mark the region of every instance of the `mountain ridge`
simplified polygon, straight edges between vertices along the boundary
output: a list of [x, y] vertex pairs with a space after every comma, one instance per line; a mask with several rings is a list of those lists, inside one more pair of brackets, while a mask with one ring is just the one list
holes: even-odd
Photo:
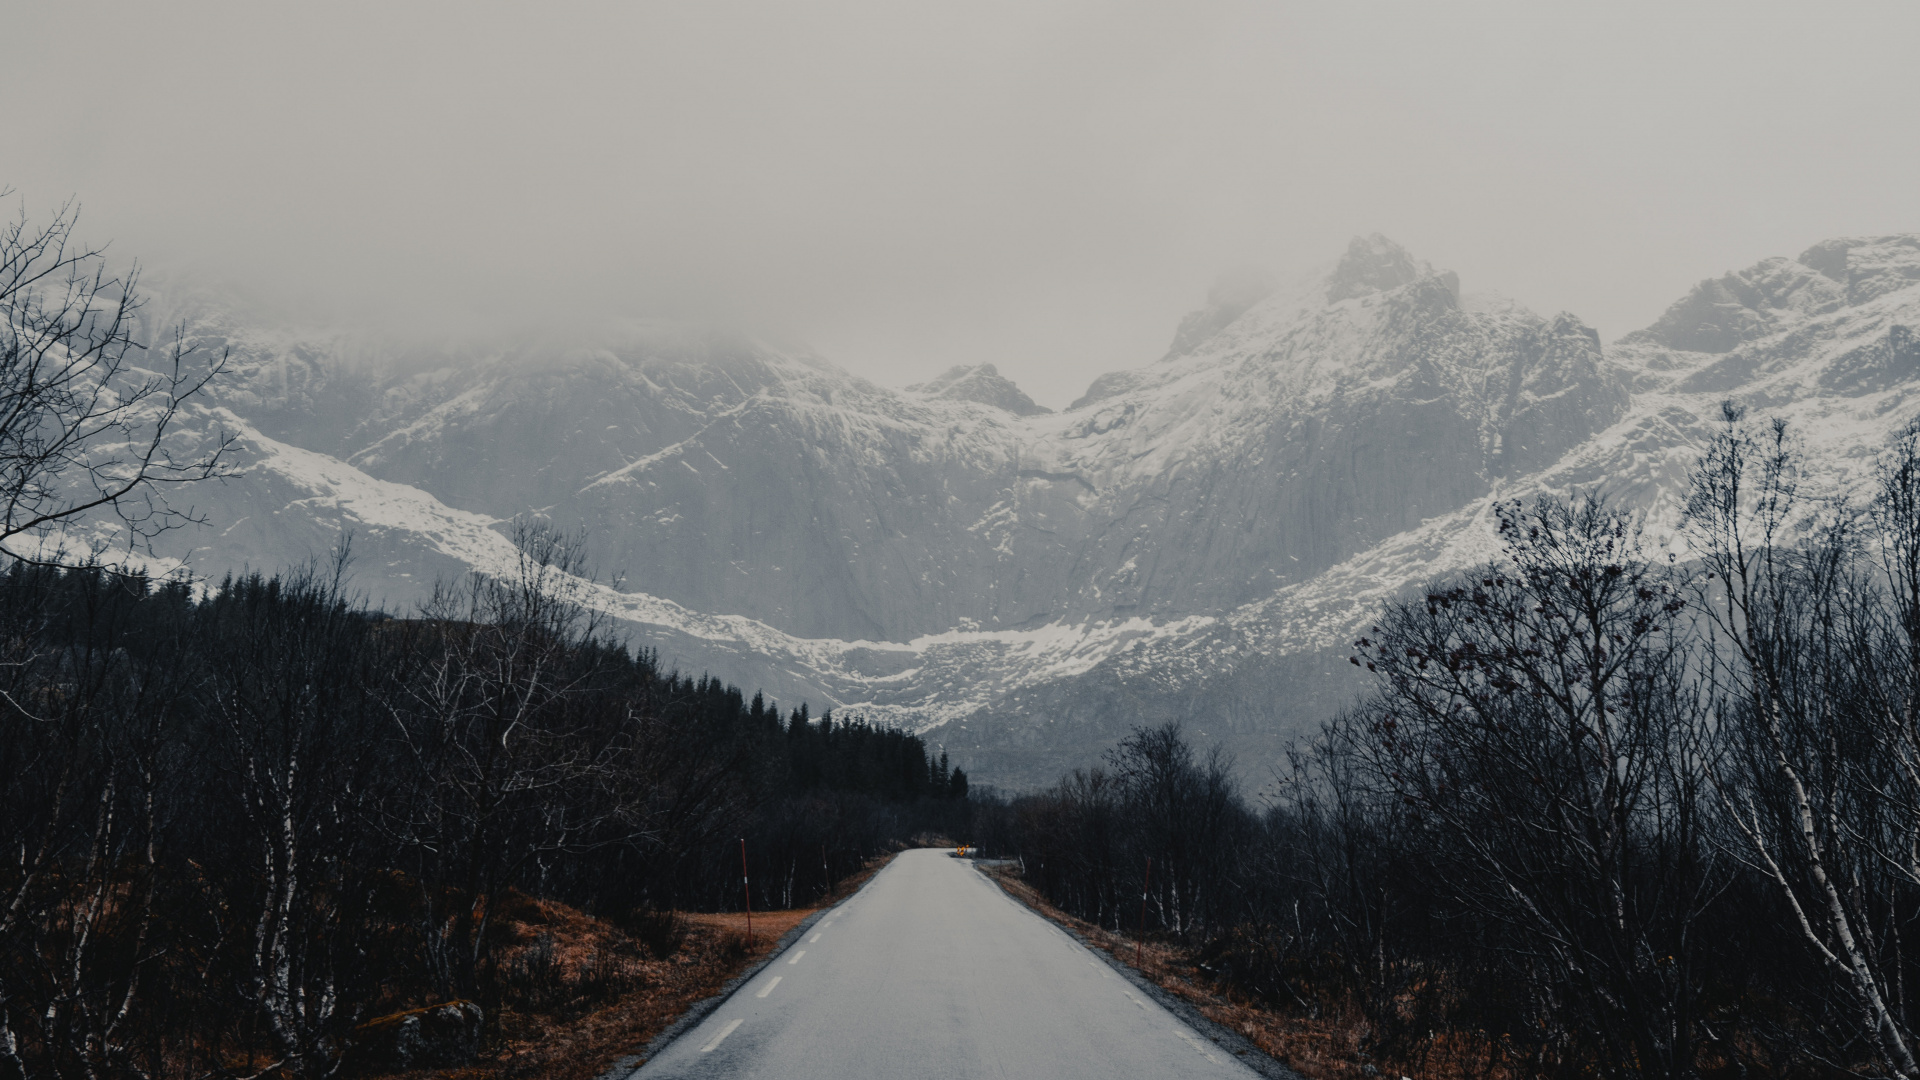
[[1717, 401], [1727, 396], [1792, 417], [1818, 455], [1822, 484], [1844, 489], [1881, 438], [1920, 406], [1920, 236], [1845, 237], [1700, 283], [1649, 327], [1607, 345], [1576, 316], [1461, 303], [1459, 282], [1378, 236], [1358, 238], [1328, 277], [1210, 296], [1211, 317], [1182, 321], [1186, 344], [1059, 413], [1014, 411], [963, 388], [970, 380], [998, 394], [992, 368], [959, 369], [917, 389], [880, 388], [806, 352], [784, 352], [746, 338], [647, 324], [591, 348], [506, 351], [377, 376], [356, 373], [338, 341], [267, 332], [210, 316], [188, 326], [200, 345], [236, 348], [239, 375], [201, 415], [242, 431], [250, 471], [219, 495], [215, 529], [174, 557], [205, 572], [294, 561], [352, 530], [369, 592], [395, 608], [416, 602], [435, 576], [502, 565], [505, 522], [532, 514], [587, 533], [603, 564], [627, 576], [596, 595], [636, 637], [688, 668], [935, 734], [988, 779], [1025, 783], [1090, 754], [1128, 718], [1181, 717], [1260, 758], [1337, 706], [1352, 684], [1329, 665], [1330, 651], [1396, 590], [1492, 555], [1491, 501], [1570, 487], [1608, 487], [1670, 533], [1687, 464]]

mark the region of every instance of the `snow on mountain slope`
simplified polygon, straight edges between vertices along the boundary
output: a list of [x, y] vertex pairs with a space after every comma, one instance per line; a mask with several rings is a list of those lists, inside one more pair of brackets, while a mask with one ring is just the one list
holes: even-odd
[[[586, 580], [584, 595], [632, 637], [684, 669], [719, 671], [791, 703], [810, 699], [816, 706], [853, 705], [870, 717], [919, 728], [971, 712], [1008, 687], [1076, 675], [1132, 640], [1169, 629], [1139, 619], [1014, 631], [949, 631], [901, 642], [798, 638], [746, 617], [704, 614], [651, 595]], [[201, 532], [195, 545], [153, 565], [159, 571], [183, 564], [200, 572], [273, 568], [325, 557], [345, 536], [352, 539], [354, 581], [375, 605], [406, 613], [425, 600], [434, 581], [469, 572], [508, 576], [518, 556], [500, 520], [450, 507], [418, 488], [375, 478], [346, 462], [269, 438], [225, 406], [199, 409], [190, 428], [221, 429], [234, 435], [241, 478], [203, 490], [216, 525]]]
[[[1784, 418], [1805, 444], [1810, 468], [1804, 482], [1810, 494], [1858, 494], [1891, 434], [1920, 413], [1920, 264], [1920, 236], [1859, 243], [1854, 250], [1870, 261], [1852, 271], [1856, 303], [1809, 285], [1810, 267], [1770, 258], [1743, 275], [1798, 281], [1797, 293], [1825, 294], [1817, 304], [1778, 304], [1765, 311], [1771, 331], [1715, 353], [1671, 349], [1649, 330], [1629, 335], [1609, 352], [1637, 389], [1631, 408], [1616, 422], [1570, 449], [1544, 469], [1514, 477], [1483, 496], [1330, 569], [1297, 589], [1284, 590], [1234, 616], [1249, 621], [1251, 612], [1285, 608], [1295, 614], [1264, 622], [1276, 630], [1269, 647], [1287, 652], [1335, 643], [1388, 593], [1410, 581], [1467, 568], [1498, 552], [1491, 511], [1494, 500], [1598, 489], [1640, 510], [1651, 542], [1683, 545], [1679, 529], [1688, 472], [1728, 399], [1758, 415]], [[1660, 320], [1670, 328], [1697, 311], [1697, 290]], [[1307, 615], [1344, 609], [1345, 616]]]
[[[1537, 467], [1616, 419], [1628, 404], [1625, 383], [1602, 357], [1596, 334], [1567, 314], [1549, 320], [1515, 309], [1497, 312], [1463, 310], [1452, 275], [1427, 272], [1389, 242], [1377, 237], [1356, 242], [1334, 274], [1308, 294], [1275, 293], [1194, 348], [1135, 375], [1130, 388], [1065, 414], [1028, 449], [1035, 470], [1055, 484], [1076, 483], [1092, 526], [1074, 541], [1078, 559], [1095, 566], [1125, 568], [1082, 586], [1080, 608], [1161, 612], [1226, 611], [1307, 576], [1486, 491], [1499, 477]], [[1403, 283], [1374, 292], [1374, 282]]]
[[[1368, 626], [1383, 604], [1419, 583], [1470, 569], [1498, 556], [1495, 502], [1577, 490], [1601, 490], [1641, 513], [1648, 542], [1685, 555], [1681, 523], [1687, 476], [1727, 399], [1760, 416], [1784, 418], [1803, 441], [1810, 467], [1802, 482], [1809, 495], [1860, 495], [1890, 434], [1920, 414], [1920, 355], [1913, 332], [1920, 320], [1920, 237], [1845, 242], [1858, 261], [1818, 263], [1829, 242], [1797, 260], [1771, 259], [1730, 278], [1791, 283], [1739, 324], [1766, 328], [1735, 341], [1706, 336], [1731, 323], [1724, 308], [1698, 302], [1711, 281], [1676, 304], [1653, 329], [1629, 335], [1608, 352], [1635, 390], [1631, 406], [1612, 424], [1567, 449], [1543, 468], [1498, 479], [1487, 492], [1316, 574], [1235, 609], [1211, 624], [1143, 639], [1064, 684], [1018, 690], [996, 705], [934, 732], [1003, 772], [1038, 778], [1026, 762], [1070, 763], [1125, 729], [1109, 718], [1118, 710], [1131, 721], [1185, 718], [1258, 755], [1275, 751], [1278, 740], [1342, 706], [1359, 687], [1344, 661], [1347, 643]], [[1674, 349], [1666, 340], [1698, 344], [1703, 338], [1727, 347], [1714, 352]]]
[[1185, 324], [1186, 350], [1127, 376], [1127, 387], [1066, 414], [1030, 413], [1013, 384], [977, 368], [931, 390], [897, 392], [851, 376], [816, 357], [741, 338], [668, 327], [636, 327], [575, 348], [535, 342], [454, 364], [415, 359], [401, 374], [356, 380], [287, 346], [248, 361], [231, 404], [267, 434], [350, 460], [369, 475], [430, 491], [447, 505], [501, 519], [531, 512], [590, 532], [602, 564], [625, 571], [634, 587], [696, 610], [745, 616], [802, 637], [904, 641], [958, 627], [1017, 629], [1072, 622], [1221, 615], [1483, 493], [1497, 477], [1534, 467], [1611, 421], [1626, 404], [1625, 385], [1601, 355], [1596, 336], [1569, 315], [1546, 320], [1517, 309], [1463, 310], [1454, 283], [1380, 237], [1358, 240], [1332, 274], [1291, 290], [1237, 290]]
[[1888, 431], [1920, 411], [1920, 237], [1841, 239], [1701, 284], [1650, 327], [1607, 348], [1571, 314], [1544, 319], [1508, 302], [1461, 303], [1457, 282], [1379, 237], [1358, 239], [1332, 272], [1291, 288], [1242, 288], [1189, 318], [1165, 360], [1103, 379], [1066, 413], [1025, 415], [992, 402], [1005, 388], [973, 370], [930, 390], [894, 391], [851, 376], [810, 354], [682, 328], [639, 325], [573, 348], [535, 341], [474, 357], [356, 355], [335, 341], [257, 331], [209, 317], [192, 330], [236, 350], [239, 372], [209, 417], [242, 432], [250, 470], [208, 498], [216, 528], [192, 539], [200, 572], [294, 562], [354, 531], [363, 586], [392, 608], [416, 603], [435, 576], [506, 565], [505, 521], [525, 514], [588, 530], [592, 551], [626, 583], [596, 595], [636, 638], [676, 662], [773, 693], [929, 730], [1000, 780], [1028, 781], [1084, 759], [1131, 721], [1180, 716], [1259, 755], [1345, 701], [1355, 683], [1328, 661], [1385, 600], [1416, 581], [1471, 566], [1493, 554], [1493, 500], [1599, 486], [1645, 510], [1653, 536], [1671, 533], [1694, 450], [1725, 397], [1792, 419], [1819, 461], [1816, 482], [1838, 490], [1856, 482]]

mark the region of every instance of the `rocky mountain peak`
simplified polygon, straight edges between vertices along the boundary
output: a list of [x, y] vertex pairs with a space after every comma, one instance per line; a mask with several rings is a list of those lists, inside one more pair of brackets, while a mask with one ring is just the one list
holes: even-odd
[[1274, 287], [1270, 276], [1260, 268], [1244, 267], [1222, 274], [1209, 290], [1206, 307], [1189, 313], [1182, 320], [1163, 360], [1170, 360], [1189, 353], [1232, 323], [1248, 310], [1272, 293]]
[[1326, 295], [1329, 303], [1391, 290], [1432, 274], [1434, 269], [1424, 262], [1415, 259], [1401, 246], [1380, 234], [1376, 233], [1363, 237], [1355, 236], [1337, 267], [1327, 280]]
[[1920, 283], [1920, 234], [1873, 237], [1845, 237], [1826, 240], [1807, 249], [1797, 259], [1767, 258], [1745, 269], [1703, 281], [1673, 305], [1652, 325], [1627, 337], [1624, 342], [1651, 341], [1671, 349], [1722, 354], [1771, 334], [1790, 322], [1865, 302]]
[[1769, 258], [1741, 271], [1702, 281], [1645, 330], [1637, 335], [1674, 349], [1721, 354], [1771, 333], [1784, 313], [1807, 314], [1829, 310], [1845, 302], [1844, 291], [1820, 271], [1784, 258]]
[[1021, 416], [1049, 414], [1052, 410], [1036, 403], [1010, 380], [999, 374], [992, 363], [975, 365], [960, 365], [927, 382], [908, 386], [906, 390], [941, 399], [973, 402], [994, 406]]
[[1860, 243], [1859, 238], [1843, 238], [1825, 240], [1810, 247], [1799, 255], [1796, 262], [1815, 270], [1833, 281], [1845, 284], [1847, 280], [1847, 250]]
[[1845, 287], [1848, 303], [1859, 304], [1920, 282], [1920, 234], [1898, 234], [1878, 237], [1854, 237], [1830, 239], [1808, 249], [1797, 260]]

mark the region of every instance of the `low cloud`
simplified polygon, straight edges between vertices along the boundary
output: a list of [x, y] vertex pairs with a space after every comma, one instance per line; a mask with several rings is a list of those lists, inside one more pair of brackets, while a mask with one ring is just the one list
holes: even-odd
[[1571, 308], [1612, 336], [1646, 323], [1696, 279], [1834, 234], [1919, 229], [1920, 144], [1906, 137], [1920, 100], [1920, 74], [1903, 53], [1920, 32], [1920, 9], [1752, 7], [1738, 18], [1651, 4], [1550, 11], [1535, 5], [1392, 5], [900, 3], [508, 5], [47, 5], [11, 14], [0, 74], [11, 130], [0, 176], [34, 214], [78, 195], [89, 236], [114, 239], [114, 251], [242, 290], [274, 316], [440, 334], [559, 326], [641, 314], [726, 320], [809, 341], [856, 372], [899, 386], [964, 362], [992, 362], [1045, 405], [1064, 406], [1097, 373], [1154, 359], [1221, 268], [1253, 261], [1284, 272], [1336, 257], [1352, 233], [1383, 231], [1478, 289], [1498, 289], [1542, 309]]

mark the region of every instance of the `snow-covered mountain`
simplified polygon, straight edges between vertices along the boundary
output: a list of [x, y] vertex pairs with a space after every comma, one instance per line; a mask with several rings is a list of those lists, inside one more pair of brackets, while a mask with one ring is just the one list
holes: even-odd
[[861, 712], [932, 732], [982, 777], [1020, 784], [1080, 762], [1132, 722], [1178, 717], [1243, 749], [1250, 764], [1336, 707], [1357, 689], [1337, 648], [1396, 589], [1487, 556], [1492, 500], [1547, 489], [1606, 486], [1669, 524], [1703, 426], [1727, 396], [1796, 420], [1835, 485], [1855, 477], [1888, 432], [1920, 408], [1920, 235], [1836, 240], [1700, 284], [1653, 325], [1607, 346], [1572, 314], [1541, 317], [1509, 303], [1463, 300], [1457, 281], [1380, 237], [1358, 238], [1331, 272], [1287, 288], [1245, 277], [1222, 283], [1156, 364], [1103, 376], [1066, 412], [1044, 411], [988, 364], [899, 391], [870, 383], [808, 353], [681, 327], [636, 325], [571, 346], [526, 341], [483, 355], [398, 354], [363, 342], [262, 328], [204, 301], [153, 310], [156, 322], [184, 319], [196, 344], [233, 350], [237, 371], [200, 415], [242, 435], [245, 475], [205, 494], [211, 524], [173, 553], [203, 575], [297, 561], [354, 532], [361, 587], [393, 609], [416, 604], [437, 576], [505, 565], [507, 521], [531, 514], [585, 530], [609, 581], [599, 595], [641, 644], [784, 700]]

